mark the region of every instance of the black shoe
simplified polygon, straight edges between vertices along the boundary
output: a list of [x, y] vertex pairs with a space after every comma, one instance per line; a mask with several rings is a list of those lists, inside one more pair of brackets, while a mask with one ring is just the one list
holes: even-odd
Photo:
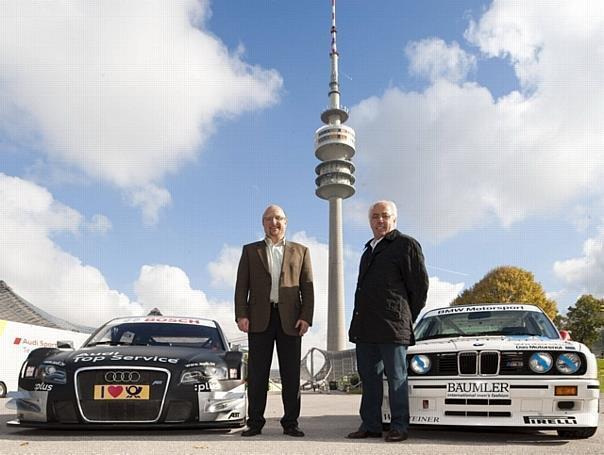
[[375, 432], [367, 431], [359, 429], [360, 430], [358, 430], [347, 435], [347, 438], [352, 439], [378, 438], [382, 438], [382, 433], [380, 432]]
[[286, 435], [294, 437], [303, 437], [305, 436], [304, 432], [300, 430], [300, 428], [296, 426], [291, 426], [293, 427], [288, 427], [283, 429], [283, 433]]
[[405, 432], [401, 432], [397, 430], [391, 430], [386, 434], [385, 438], [385, 442], [400, 442], [405, 440], [408, 438], [408, 434]]
[[258, 435], [262, 433], [262, 432], [261, 428], [254, 427], [250, 427], [246, 430], [244, 430], [241, 434], [242, 437], [250, 437]]

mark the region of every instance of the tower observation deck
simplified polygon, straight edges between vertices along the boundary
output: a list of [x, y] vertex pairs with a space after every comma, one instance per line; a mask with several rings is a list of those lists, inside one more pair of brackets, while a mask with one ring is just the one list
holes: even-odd
[[331, 63], [331, 75], [329, 85], [329, 107], [320, 115], [324, 125], [315, 132], [315, 155], [321, 162], [315, 169], [317, 176], [315, 180], [317, 187], [315, 192], [318, 197], [329, 201], [329, 262], [327, 351], [340, 351], [346, 349], [346, 340], [344, 328], [344, 295], [342, 209], [342, 199], [351, 197], [355, 192], [354, 165], [351, 160], [355, 153], [355, 131], [344, 124], [349, 117], [348, 112], [340, 103], [338, 64], [339, 55], [337, 51], [336, 41], [335, 0], [331, 0], [332, 8], [331, 43], [330, 59]]

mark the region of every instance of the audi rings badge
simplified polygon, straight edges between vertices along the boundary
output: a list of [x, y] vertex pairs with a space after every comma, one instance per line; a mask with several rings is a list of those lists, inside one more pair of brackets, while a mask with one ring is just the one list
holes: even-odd
[[137, 383], [140, 379], [140, 373], [137, 371], [107, 371], [104, 376], [105, 381], [108, 383]]

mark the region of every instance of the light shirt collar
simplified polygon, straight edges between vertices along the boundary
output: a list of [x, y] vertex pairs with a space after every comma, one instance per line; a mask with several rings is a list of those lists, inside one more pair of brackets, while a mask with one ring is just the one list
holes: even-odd
[[385, 236], [383, 236], [378, 239], [375, 239], [375, 238], [371, 240], [370, 245], [373, 251], [377, 245], [384, 237]]
[[266, 245], [270, 247], [281, 246], [285, 246], [285, 241], [286, 243], [285, 237], [276, 243], [273, 243], [270, 237], [266, 236], [265, 236], [264, 240]]

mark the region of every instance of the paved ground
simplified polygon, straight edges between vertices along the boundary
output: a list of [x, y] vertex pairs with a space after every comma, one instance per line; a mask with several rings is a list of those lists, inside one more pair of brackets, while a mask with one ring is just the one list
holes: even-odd
[[[0, 455], [51, 454], [110, 454], [114, 455], [191, 454], [201, 455], [220, 454], [313, 454], [428, 454], [432, 455], [449, 454], [531, 454], [604, 454], [604, 430], [600, 430], [595, 436], [587, 440], [571, 441], [558, 438], [555, 432], [549, 431], [544, 432], [528, 431], [521, 432], [447, 429], [436, 430], [413, 428], [409, 440], [403, 443], [386, 443], [380, 440], [365, 440], [358, 442], [345, 439], [345, 434], [358, 428], [359, 420], [357, 414], [360, 396], [354, 395], [309, 393], [302, 396], [303, 410], [300, 425], [307, 434], [306, 438], [296, 439], [282, 435], [279, 420], [282, 410], [279, 395], [270, 394], [266, 416], [268, 421], [262, 435], [247, 439], [240, 437], [240, 430], [230, 432], [189, 430], [123, 432], [119, 431], [89, 432], [74, 431], [64, 432], [20, 429], [6, 426], [5, 422], [13, 418], [11, 411], [5, 408], [4, 400], [0, 400]], [[600, 414], [600, 427], [604, 427], [604, 414]]]

